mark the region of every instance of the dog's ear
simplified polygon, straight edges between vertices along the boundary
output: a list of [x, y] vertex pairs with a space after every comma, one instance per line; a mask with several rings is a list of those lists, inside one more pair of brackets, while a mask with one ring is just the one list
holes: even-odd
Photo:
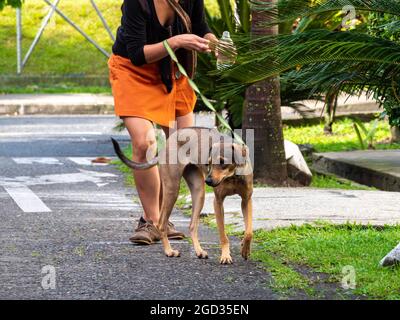
[[235, 143], [233, 144], [232, 145], [233, 157], [233, 162], [238, 165], [241, 166], [246, 164], [248, 153], [247, 147], [243, 144], [241, 145]]

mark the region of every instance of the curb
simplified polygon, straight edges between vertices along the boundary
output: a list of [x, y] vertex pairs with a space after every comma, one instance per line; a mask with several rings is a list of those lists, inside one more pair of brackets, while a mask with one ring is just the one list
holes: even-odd
[[[358, 163], [344, 159], [340, 156], [342, 153], [334, 153], [317, 153], [313, 154], [313, 169], [334, 174], [349, 180], [354, 181], [363, 185], [374, 187], [380, 190], [398, 192], [400, 191], [400, 177], [386, 172], [376, 170], [372, 168], [363, 165], [362, 160]], [[392, 152], [387, 150], [384, 152]]]

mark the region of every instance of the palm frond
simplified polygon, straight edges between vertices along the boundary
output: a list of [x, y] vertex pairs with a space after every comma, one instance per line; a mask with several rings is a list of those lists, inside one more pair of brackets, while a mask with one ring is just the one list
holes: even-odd
[[218, 2], [219, 7], [222, 19], [226, 24], [227, 26], [227, 30], [231, 32], [232, 33], [234, 33], [235, 29], [234, 14], [232, 6], [230, 1], [224, 0], [217, 0]]
[[400, 66], [400, 45], [390, 41], [372, 37], [368, 35], [356, 32], [332, 32], [325, 30], [314, 30], [297, 34], [272, 37], [260, 37], [250, 42], [251, 49], [239, 59], [239, 63], [221, 76], [233, 78], [247, 84], [251, 84], [282, 73], [296, 67], [318, 63], [336, 62], [344, 66], [354, 64], [354, 62], [371, 64], [376, 65], [379, 72], [391, 68], [399, 72]]
[[268, 24], [277, 24], [289, 20], [293, 21], [299, 17], [307, 17], [332, 12], [337, 12], [350, 5], [358, 12], [371, 12], [384, 13], [399, 16], [400, 14], [400, 2], [397, 0], [335, 0], [316, 0], [312, 1], [302, 0], [279, 0], [275, 5], [268, 1], [258, 0], [250, 0], [253, 10], [263, 11], [268, 20]]
[[241, 27], [245, 33], [251, 32], [250, 31], [251, 27], [250, 22], [250, 5], [248, 0], [236, 0], [237, 4], [237, 8], [239, 19], [240, 19]]

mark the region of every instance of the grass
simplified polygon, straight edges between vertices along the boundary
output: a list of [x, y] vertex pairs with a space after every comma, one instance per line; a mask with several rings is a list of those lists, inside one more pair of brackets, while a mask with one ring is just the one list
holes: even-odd
[[[24, 74], [87, 74], [92, 75], [107, 74], [107, 58], [96, 49], [58, 15], [54, 15], [50, 23], [47, 27], [39, 43], [24, 70]], [[113, 42], [105, 30], [91, 5], [89, 0], [85, 0], [77, 2], [72, 0], [65, 0], [60, 2], [59, 8], [71, 19], [104, 48], [109, 52]], [[15, 9], [7, 7], [0, 14], [0, 74], [14, 74], [16, 70], [16, 46]], [[26, 53], [41, 23], [42, 18], [46, 15], [48, 6], [41, 0], [26, 0], [23, 6], [23, 52]], [[120, 1], [106, 0], [98, 0], [96, 2], [114, 33], [119, 24], [120, 18]]]
[[[108, 75], [107, 58], [86, 40], [57, 14], [55, 14], [46, 28], [40, 41], [24, 70], [24, 74], [71, 74], [94, 75]], [[59, 5], [60, 9], [102, 47], [110, 53], [113, 42], [103, 26], [89, 0], [76, 1], [72, 0], [62, 0]], [[7, 6], [0, 14], [0, 74], [16, 74], [16, 18], [15, 9]], [[47, 14], [48, 7], [43, 0], [25, 0], [23, 7], [23, 52], [26, 53], [41, 23], [43, 17]], [[111, 30], [115, 34], [121, 19], [121, 1], [109, 0], [97, 0], [96, 3], [110, 26]], [[215, 0], [205, 0], [207, 4], [215, 14], [217, 9]]]
[[[128, 167], [124, 164], [118, 159], [111, 162], [111, 163], [117, 166], [117, 169], [123, 173], [125, 178], [125, 183], [129, 186], [134, 187], [135, 185], [135, 183], [134, 178], [132, 173], [132, 169]], [[129, 143], [129, 145], [124, 151], [125, 154], [131, 159], [132, 159], [132, 147]]]
[[[297, 144], [311, 144], [317, 152], [327, 152], [342, 151], [357, 150], [361, 149], [360, 145], [357, 138], [356, 133], [353, 127], [353, 121], [348, 118], [343, 120], [337, 121], [334, 125], [334, 135], [324, 135], [323, 130], [323, 124], [315, 125], [307, 125], [295, 127], [286, 126], [284, 129], [284, 133], [285, 139], [289, 140]], [[375, 139], [378, 143], [375, 149], [400, 149], [400, 144], [391, 144], [387, 142], [391, 137], [389, 125], [387, 121], [380, 121], [378, 127], [375, 137]], [[367, 127], [371, 125], [371, 123], [367, 124]]]
[[42, 86], [38, 86], [36, 85], [24, 87], [0, 87], [0, 94], [37, 94], [39, 93], [44, 94], [56, 94], [68, 93], [75, 94], [79, 93], [102, 94], [111, 94], [111, 87], [83, 86], [76, 86], [71, 84], [69, 85], [64, 85]]
[[315, 295], [315, 291], [311, 287], [312, 283], [308, 278], [295, 271], [294, 269], [287, 265], [287, 262], [280, 258], [262, 249], [257, 248], [253, 248], [251, 259], [261, 262], [269, 273], [271, 273], [273, 280], [270, 285], [274, 290], [282, 295], [288, 295], [294, 291], [300, 290], [305, 292], [309, 295]]
[[347, 266], [353, 267], [355, 271], [356, 289], [351, 293], [377, 299], [400, 299], [400, 268], [382, 268], [378, 266], [379, 261], [400, 241], [400, 226], [393, 226], [380, 229], [371, 226], [367, 227], [351, 224], [337, 226], [325, 224], [318, 226], [305, 225], [300, 227], [295, 226], [269, 231], [256, 231], [255, 236], [255, 241], [259, 246], [252, 255], [253, 259], [261, 261], [267, 269], [271, 271], [275, 279], [275, 288], [282, 290], [288, 290], [292, 288], [305, 289], [311, 281], [288, 265], [294, 264], [310, 267], [313, 271], [327, 274], [329, 282], [341, 283], [344, 276], [343, 268]]
[[377, 190], [373, 188], [355, 183], [349, 180], [344, 179], [337, 177], [333, 175], [322, 175], [317, 173], [313, 173], [312, 183], [310, 187], [314, 188], [327, 189], [331, 189], [354, 190]]

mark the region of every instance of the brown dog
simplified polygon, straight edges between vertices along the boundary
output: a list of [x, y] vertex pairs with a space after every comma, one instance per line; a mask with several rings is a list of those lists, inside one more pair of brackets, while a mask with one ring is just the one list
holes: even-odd
[[247, 147], [236, 143], [228, 136], [224, 135], [213, 129], [194, 127], [179, 130], [172, 134], [167, 141], [166, 147], [160, 151], [159, 156], [146, 163], [137, 163], [130, 160], [124, 155], [116, 141], [112, 139], [115, 151], [121, 161], [131, 168], [137, 170], [143, 170], [151, 168], [158, 164], [162, 188], [160, 219], [158, 227], [160, 231], [165, 253], [168, 257], [177, 257], [181, 254], [172, 248], [166, 234], [168, 221], [179, 194], [180, 181], [183, 176], [191, 192], [192, 204], [192, 215], [190, 227], [191, 236], [196, 254], [199, 258], [208, 259], [208, 254], [201, 247], [198, 237], [198, 230], [201, 211], [204, 205], [205, 197], [205, 183], [213, 187], [215, 195], [214, 207], [220, 238], [222, 252], [220, 262], [224, 264], [232, 264], [232, 258], [230, 252], [229, 240], [225, 232], [223, 202], [227, 196], [238, 194], [242, 199], [241, 209], [244, 217], [245, 231], [241, 252], [244, 259], [248, 259], [253, 234], [252, 227], [252, 203], [253, 181], [252, 167]]

